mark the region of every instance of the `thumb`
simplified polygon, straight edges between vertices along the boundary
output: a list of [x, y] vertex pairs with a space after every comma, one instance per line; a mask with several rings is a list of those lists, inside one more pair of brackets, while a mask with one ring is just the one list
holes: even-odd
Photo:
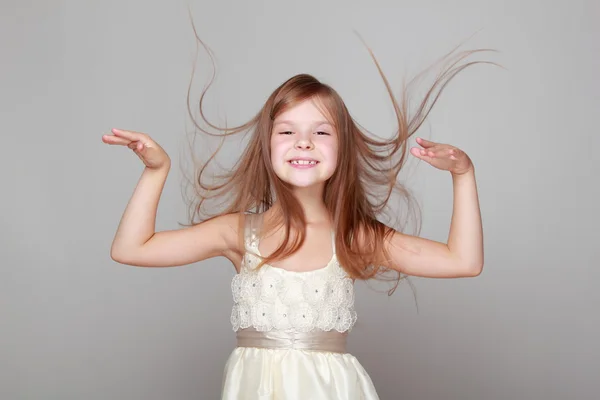
[[139, 153], [143, 153], [146, 148], [146, 146], [142, 141], [138, 141], [135, 145], [135, 146], [134, 150]]

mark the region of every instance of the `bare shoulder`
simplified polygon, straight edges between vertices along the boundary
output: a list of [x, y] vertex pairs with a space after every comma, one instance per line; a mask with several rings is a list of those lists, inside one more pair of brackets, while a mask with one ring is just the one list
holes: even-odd
[[220, 244], [218, 247], [219, 255], [227, 258], [237, 265], [237, 261], [243, 257], [243, 233], [244, 213], [232, 213], [230, 214], [225, 214], [212, 218], [197, 225], [197, 232], [201, 237], [212, 236], [215, 240], [219, 240]]

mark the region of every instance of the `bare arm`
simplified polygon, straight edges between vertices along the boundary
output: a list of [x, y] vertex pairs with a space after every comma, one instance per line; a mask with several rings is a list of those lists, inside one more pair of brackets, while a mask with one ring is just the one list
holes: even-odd
[[160, 267], [184, 265], [217, 256], [230, 256], [237, 248], [238, 215], [221, 216], [188, 228], [159, 232], [154, 232], [158, 205], [170, 168], [170, 160], [164, 151], [146, 135], [140, 133], [124, 131], [114, 131], [116, 136], [106, 136], [102, 139], [107, 143], [125, 145], [134, 150], [146, 166], [132, 196], [127, 205], [120, 222], [111, 247], [111, 257], [116, 261], [124, 264], [148, 267]]
[[[440, 169], [450, 170], [452, 176], [454, 196], [453, 211], [447, 244], [426, 239], [407, 235], [397, 232], [391, 236], [386, 246], [391, 258], [387, 266], [400, 271], [408, 275], [439, 278], [449, 278], [477, 276], [482, 272], [484, 260], [482, 224], [474, 168], [469, 158], [461, 151], [448, 145], [437, 145], [421, 139], [420, 143], [427, 149], [423, 155], [418, 149], [418, 156]], [[426, 152], [431, 148], [433, 155]]]

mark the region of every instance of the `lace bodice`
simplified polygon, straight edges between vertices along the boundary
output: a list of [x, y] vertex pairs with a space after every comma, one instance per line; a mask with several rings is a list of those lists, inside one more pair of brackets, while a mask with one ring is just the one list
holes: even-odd
[[267, 264], [256, 271], [255, 267], [260, 263], [260, 252], [258, 248], [258, 237], [255, 220], [256, 216], [247, 215], [247, 224], [245, 238], [246, 252], [239, 273], [234, 276], [231, 287], [234, 303], [231, 316], [231, 321], [234, 331], [252, 327], [259, 331], [282, 330], [291, 330], [301, 332], [308, 332], [316, 329], [326, 331], [334, 330], [344, 332], [351, 330], [357, 319], [354, 303], [354, 288], [353, 281], [340, 266], [334, 253], [328, 264], [323, 268], [306, 272], [294, 272], [271, 266]]

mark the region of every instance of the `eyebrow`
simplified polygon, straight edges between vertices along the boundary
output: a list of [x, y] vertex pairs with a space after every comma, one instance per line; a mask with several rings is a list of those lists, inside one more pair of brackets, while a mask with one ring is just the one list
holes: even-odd
[[[313, 124], [316, 125], [327, 125], [334, 126], [328, 121], [324, 120], [321, 120], [317, 121], [313, 121]], [[275, 125], [283, 124], [294, 125], [294, 122], [289, 120], [283, 120], [275, 122]]]

